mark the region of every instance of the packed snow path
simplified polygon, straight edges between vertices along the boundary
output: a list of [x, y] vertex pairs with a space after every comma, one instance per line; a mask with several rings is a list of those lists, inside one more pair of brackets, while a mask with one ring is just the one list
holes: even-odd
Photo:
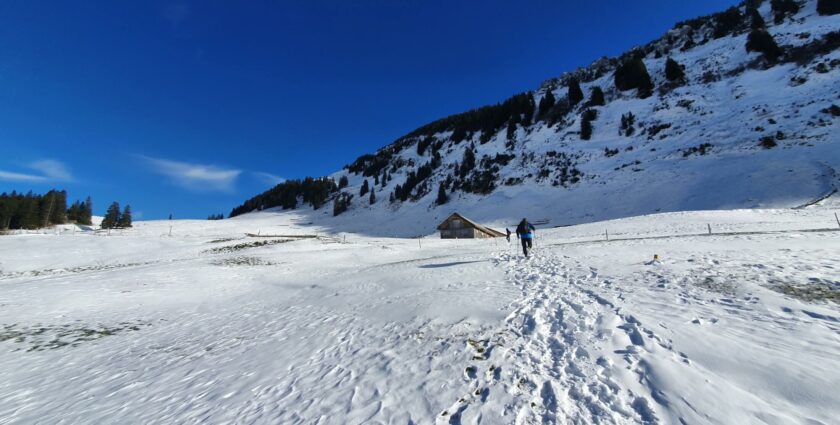
[[[836, 295], [840, 265], [840, 231], [767, 233], [772, 230], [824, 227], [825, 211], [811, 210], [664, 214], [539, 232], [534, 256], [526, 259], [503, 241], [461, 241], [381, 239], [349, 235], [346, 244], [323, 238], [259, 245], [241, 235], [284, 217], [268, 214], [217, 223], [178, 223], [180, 235], [162, 238], [169, 223], [138, 223], [138, 228], [117, 237], [26, 235], [0, 238], [0, 424], [65, 423], [206, 423], [581, 424], [714, 424], [718, 423], [831, 424], [840, 414], [840, 309], [823, 297]], [[697, 224], [709, 221], [728, 231], [752, 230], [761, 233], [567, 244], [590, 238], [607, 225], [626, 237], [692, 233]], [[50, 251], [74, 253], [56, 259]]]

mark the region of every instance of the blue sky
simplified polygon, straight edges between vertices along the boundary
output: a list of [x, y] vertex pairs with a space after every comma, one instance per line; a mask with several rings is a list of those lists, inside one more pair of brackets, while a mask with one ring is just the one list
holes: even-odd
[[536, 88], [543, 80], [654, 39], [681, 20], [725, 9], [736, 1], [633, 1], [558, 1], [511, 2], [507, 1], [368, 0], [232, 1], [72, 1], [5, 0], [0, 7], [0, 191], [67, 189], [71, 200], [92, 196], [98, 215], [113, 201], [131, 204], [137, 218], [200, 218], [225, 212], [282, 179], [324, 175], [434, 119], [505, 99], [515, 93]]

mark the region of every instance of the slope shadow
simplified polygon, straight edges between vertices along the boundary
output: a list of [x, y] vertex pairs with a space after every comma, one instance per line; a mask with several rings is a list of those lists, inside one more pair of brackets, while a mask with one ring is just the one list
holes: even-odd
[[430, 264], [419, 266], [417, 267], [420, 268], [426, 269], [441, 268], [450, 267], [467, 264], [483, 262], [484, 261], [466, 261], [454, 262], [444, 263]]

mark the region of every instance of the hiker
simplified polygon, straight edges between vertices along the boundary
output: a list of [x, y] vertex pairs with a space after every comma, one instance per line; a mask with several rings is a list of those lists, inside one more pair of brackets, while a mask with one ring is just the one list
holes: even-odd
[[516, 235], [521, 241], [524, 255], [528, 258], [528, 249], [532, 248], [533, 233], [535, 230], [534, 226], [528, 222], [526, 218], [523, 218], [516, 228]]
[[509, 229], [507, 227], [506, 230], [506, 239], [508, 243], [510, 243], [510, 239], [511, 233]]

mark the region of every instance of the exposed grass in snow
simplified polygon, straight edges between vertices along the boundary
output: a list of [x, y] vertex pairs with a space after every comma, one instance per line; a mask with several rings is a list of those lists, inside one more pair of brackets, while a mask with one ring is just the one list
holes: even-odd
[[781, 283], [768, 285], [770, 288], [789, 296], [809, 302], [828, 301], [840, 304], [840, 282], [823, 281], [817, 280], [816, 281], [807, 283]]
[[229, 267], [258, 266], [269, 266], [278, 264], [258, 257], [241, 256], [236, 257], [221, 259], [212, 261], [212, 264], [220, 266]]
[[218, 247], [203, 251], [205, 252], [214, 254], [235, 252], [253, 248], [255, 248], [285, 243], [294, 241], [292, 239], [275, 239], [271, 240], [265, 240], [241, 243], [233, 245]]
[[114, 325], [100, 325], [89, 326], [76, 323], [59, 325], [52, 324], [48, 325], [36, 324], [27, 326], [15, 324], [0, 325], [0, 343], [9, 342], [22, 345], [23, 347], [14, 347], [11, 351], [18, 351], [25, 348], [25, 351], [35, 351], [54, 350], [69, 347], [76, 347], [83, 343], [92, 341], [126, 332], [139, 331], [142, 327], [151, 326], [149, 322], [135, 321], [133, 322], [124, 322]]

